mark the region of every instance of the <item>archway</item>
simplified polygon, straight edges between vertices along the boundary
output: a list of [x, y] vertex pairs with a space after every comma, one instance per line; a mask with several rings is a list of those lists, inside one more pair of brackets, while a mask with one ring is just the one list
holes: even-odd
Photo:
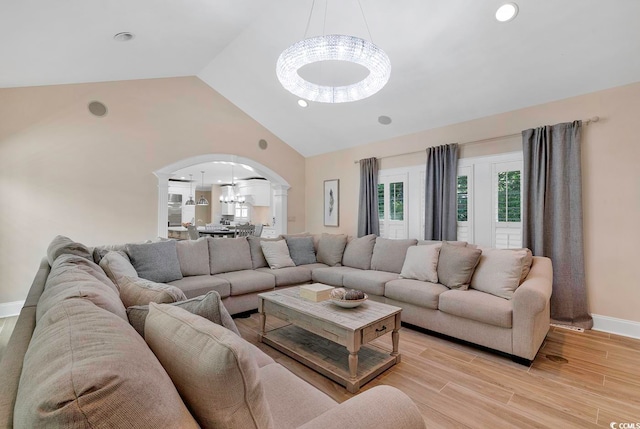
[[205, 154], [181, 160], [163, 167], [153, 172], [158, 180], [158, 208], [157, 229], [159, 237], [167, 237], [168, 200], [169, 184], [169, 179], [178, 170], [202, 163], [221, 161], [232, 162], [249, 166], [271, 183], [271, 189], [273, 197], [272, 202], [274, 210], [274, 214], [275, 222], [274, 226], [277, 234], [283, 234], [287, 233], [287, 217], [288, 190], [290, 186], [287, 181], [274, 171], [258, 162], [251, 159], [239, 156], [227, 154]]

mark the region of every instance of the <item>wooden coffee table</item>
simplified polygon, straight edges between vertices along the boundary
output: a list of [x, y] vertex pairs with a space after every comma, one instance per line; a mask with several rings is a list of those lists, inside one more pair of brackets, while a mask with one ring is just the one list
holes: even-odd
[[[329, 301], [311, 302], [300, 297], [298, 286], [281, 290], [259, 294], [260, 333], [259, 340], [269, 345], [342, 385], [351, 393], [357, 392], [361, 386], [400, 361], [401, 356], [398, 351], [401, 308], [373, 301], [369, 299], [358, 307], [351, 309], [341, 308]], [[389, 332], [392, 336], [392, 351], [384, 350], [366, 343]], [[265, 332], [267, 314], [291, 324]]]

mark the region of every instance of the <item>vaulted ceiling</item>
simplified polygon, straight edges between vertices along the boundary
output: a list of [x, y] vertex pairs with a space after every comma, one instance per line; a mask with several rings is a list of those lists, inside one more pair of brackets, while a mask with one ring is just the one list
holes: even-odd
[[[360, 0], [366, 23], [357, 0], [317, 0], [311, 15], [313, 0], [190, 0], [186, 2], [159, 0], [67, 0], [60, 2], [41, 0], [0, 1], [0, 87], [14, 87], [196, 75], [306, 157], [612, 87], [640, 81], [640, 0], [518, 0], [519, 14], [512, 22], [498, 23], [493, 15], [502, 0]], [[336, 33], [349, 34], [368, 39], [367, 23], [374, 42], [388, 53], [393, 68], [388, 86], [370, 98], [353, 103], [335, 104], [312, 103], [308, 108], [299, 108], [296, 97], [282, 88], [275, 74], [276, 59], [285, 48], [303, 38], [311, 14], [307, 36]], [[331, 65], [306, 72], [319, 81], [332, 74]], [[136, 34], [130, 42], [117, 42], [112, 37], [123, 30]], [[339, 70], [354, 78], [361, 70], [345, 68]], [[391, 125], [381, 125], [377, 119], [382, 115], [391, 117]]]

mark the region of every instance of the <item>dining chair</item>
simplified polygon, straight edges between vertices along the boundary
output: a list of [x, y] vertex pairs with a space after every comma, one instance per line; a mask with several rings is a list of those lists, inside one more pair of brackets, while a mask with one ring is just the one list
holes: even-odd
[[255, 229], [255, 225], [250, 225], [246, 224], [248, 225], [237, 225], [236, 224], [234, 237], [244, 237], [248, 236], [253, 235]]
[[259, 223], [255, 225], [255, 227], [254, 231], [252, 235], [257, 236], [255, 237], [260, 237], [263, 229], [263, 224], [261, 223]]
[[188, 234], [190, 240], [195, 240], [199, 239], [200, 236], [196, 226], [190, 225], [191, 226], [187, 226]]

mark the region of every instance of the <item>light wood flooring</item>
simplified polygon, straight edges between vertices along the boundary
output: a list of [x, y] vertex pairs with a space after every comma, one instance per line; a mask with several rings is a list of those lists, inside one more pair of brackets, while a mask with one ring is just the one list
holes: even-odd
[[[640, 423], [640, 341], [597, 331], [575, 332], [553, 327], [531, 367], [522, 366], [505, 357], [403, 327], [400, 332], [400, 349], [402, 361], [363, 387], [362, 391], [377, 385], [389, 385], [399, 388], [411, 397], [419, 408], [429, 428], [573, 428], [610, 427], [611, 422]], [[242, 336], [256, 345], [294, 373], [320, 389], [340, 403], [353, 396], [343, 387], [320, 375], [279, 352], [257, 341], [258, 315], [254, 314], [247, 318], [235, 319]], [[0, 319], [0, 359], [17, 318]], [[372, 343], [391, 351], [391, 335], [385, 335]], [[277, 319], [269, 317], [267, 323], [269, 328], [283, 325]]]
[[[532, 365], [528, 367], [512, 362], [509, 358], [437, 337], [403, 326], [400, 336], [400, 349], [402, 361], [366, 385], [361, 391], [377, 385], [390, 385], [398, 388], [410, 396], [418, 406], [429, 428], [573, 428], [610, 427], [610, 422], [627, 422], [640, 423], [640, 341], [597, 331], [575, 332], [553, 326]], [[254, 314], [247, 318], [235, 319], [242, 336], [256, 345], [294, 373], [320, 389], [340, 403], [353, 396], [341, 386], [318, 374], [268, 346], [257, 342], [258, 316]], [[385, 335], [372, 343], [391, 351], [391, 335]], [[269, 317], [266, 324], [271, 328], [283, 325], [277, 319]]]

